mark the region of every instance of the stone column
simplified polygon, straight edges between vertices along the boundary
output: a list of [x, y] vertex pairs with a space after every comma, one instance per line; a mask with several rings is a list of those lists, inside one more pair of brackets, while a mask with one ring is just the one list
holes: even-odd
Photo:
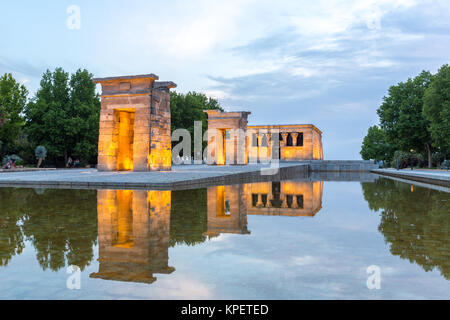
[[282, 141], [280, 141], [280, 146], [283, 147], [287, 145], [287, 139], [288, 133], [282, 132], [284, 133], [280, 133], [280, 134], [282, 137]]
[[269, 193], [267, 197], [267, 203], [266, 207], [268, 208], [272, 207], [271, 202], [272, 199], [273, 201], [273, 194], [271, 193]]
[[110, 109], [107, 109], [107, 104], [103, 98], [102, 101], [102, 108], [100, 112], [99, 132], [98, 151], [98, 167], [97, 165], [99, 171], [115, 171], [117, 168], [117, 152], [118, 144], [115, 138], [116, 131], [117, 131], [115, 127], [114, 110]]
[[291, 208], [296, 209], [298, 208], [297, 201], [297, 197], [295, 194], [293, 197], [293, 202]]
[[258, 200], [256, 205], [258, 208], [263, 206], [262, 199], [262, 195], [260, 194], [258, 194]]
[[285, 194], [281, 194], [280, 198], [281, 198], [283, 202], [282, 201], [282, 206], [280, 207], [284, 208], [288, 208], [287, 201], [287, 196]]
[[299, 134], [300, 133], [294, 132], [292, 133], [291, 134], [292, 140], [293, 142], [293, 146], [297, 146], [297, 138]]
[[263, 136], [265, 134], [261, 133], [257, 132], [259, 133], [257, 133], [258, 147], [262, 147], [262, 144]]
[[270, 133], [268, 133], [266, 134], [267, 138], [267, 156], [269, 161], [272, 160], [272, 134]]
[[[137, 107], [135, 113], [134, 131], [133, 158], [133, 163], [134, 171], [148, 171], [148, 158], [150, 153], [151, 137], [151, 133], [150, 108], [142, 107]], [[148, 104], [150, 104], [151, 97], [144, 97], [149, 100]]]

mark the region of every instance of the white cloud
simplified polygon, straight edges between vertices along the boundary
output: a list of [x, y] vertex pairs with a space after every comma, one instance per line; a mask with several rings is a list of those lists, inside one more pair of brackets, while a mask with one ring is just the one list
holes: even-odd
[[320, 263], [320, 259], [319, 258], [308, 255], [304, 255], [306, 256], [302, 256], [292, 257], [292, 260], [293, 264], [300, 266], [304, 266], [318, 264]]

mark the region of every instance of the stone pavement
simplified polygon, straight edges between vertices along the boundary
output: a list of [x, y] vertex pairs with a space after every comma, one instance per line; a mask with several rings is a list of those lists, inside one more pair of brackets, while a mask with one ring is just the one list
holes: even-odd
[[297, 163], [280, 163], [280, 168], [278, 172], [271, 172], [267, 165], [257, 164], [251, 164], [244, 166], [234, 165], [236, 166], [179, 165], [173, 166], [171, 171], [135, 172], [126, 171], [118, 172], [100, 172], [95, 169], [60, 169], [49, 171], [13, 172], [0, 174], [0, 186], [38, 186], [70, 188], [144, 188], [161, 189], [194, 188], [231, 183], [236, 183], [260, 181], [267, 181], [271, 179], [284, 179], [292, 177], [308, 177], [309, 165]]
[[29, 167], [19, 168], [17, 167], [13, 169], [0, 169], [0, 173], [4, 173], [2, 172], [9, 173], [18, 172], [35, 171], [46, 171], [57, 170], [54, 168], [27, 168]]
[[433, 171], [435, 170], [419, 170], [421, 169], [416, 170], [404, 169], [400, 170], [392, 169], [373, 169], [372, 172], [384, 175], [396, 177], [422, 182], [435, 184], [448, 187], [450, 186], [450, 171], [439, 170]]

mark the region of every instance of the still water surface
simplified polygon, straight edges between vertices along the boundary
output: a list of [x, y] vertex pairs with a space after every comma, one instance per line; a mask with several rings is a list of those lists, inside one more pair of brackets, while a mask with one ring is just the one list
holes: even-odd
[[[0, 299], [355, 299], [414, 299], [419, 298], [450, 299], [450, 197], [448, 193], [384, 178], [376, 178], [370, 182], [289, 181], [265, 182], [180, 191], [82, 190], [0, 188]], [[367, 268], [374, 265], [380, 268], [381, 288], [369, 290], [367, 286]], [[72, 275], [66, 271], [71, 264], [81, 269], [79, 290], [68, 290], [67, 281]]]

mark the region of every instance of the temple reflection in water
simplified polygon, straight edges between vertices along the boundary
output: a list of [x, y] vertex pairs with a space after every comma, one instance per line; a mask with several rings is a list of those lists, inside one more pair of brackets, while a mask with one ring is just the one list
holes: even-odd
[[247, 184], [247, 207], [248, 214], [261, 215], [303, 216], [314, 216], [322, 207], [323, 181], [308, 182], [292, 181], [284, 181], [280, 182], [266, 182]]
[[151, 283], [156, 280], [153, 273], [168, 274], [176, 270], [168, 265], [168, 253], [170, 234], [171, 191], [99, 190], [97, 203], [98, 217], [99, 263], [99, 272], [91, 274], [91, 277], [112, 280]]
[[[97, 196], [99, 255], [99, 271], [90, 275], [91, 277], [112, 280], [151, 283], [156, 280], [155, 274], [171, 274], [175, 269], [169, 266], [170, 227], [171, 221], [172, 191], [99, 190]], [[281, 182], [265, 182], [237, 185], [211, 187], [207, 188], [207, 230], [202, 234], [209, 238], [215, 237], [222, 233], [249, 234], [247, 227], [247, 215], [313, 216], [321, 209], [322, 201], [323, 182], [283, 181]]]

